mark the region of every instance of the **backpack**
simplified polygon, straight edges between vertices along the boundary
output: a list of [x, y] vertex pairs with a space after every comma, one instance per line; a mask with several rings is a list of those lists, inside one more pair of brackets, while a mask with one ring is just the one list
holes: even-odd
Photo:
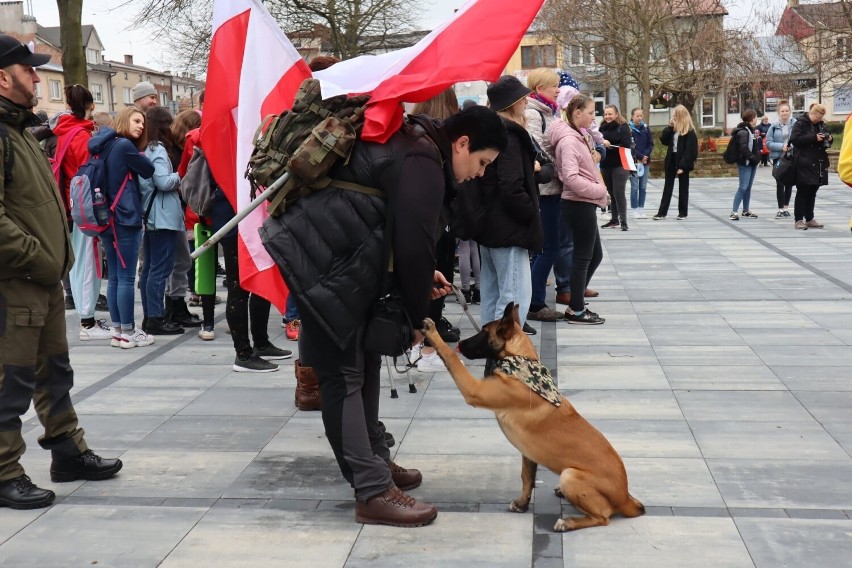
[[318, 79], [308, 78], [303, 81], [296, 95], [292, 108], [278, 115], [267, 115], [254, 135], [254, 148], [245, 174], [252, 187], [252, 200], [259, 188], [269, 188], [286, 173], [290, 175], [268, 207], [270, 215], [279, 216], [285, 209], [287, 204], [313, 191], [327, 187], [331, 180], [327, 175], [334, 164], [341, 160], [347, 162], [364, 123], [364, 114], [369, 95], [350, 97], [340, 95], [323, 100]]
[[731, 137], [723, 156], [724, 161], [729, 164], [737, 164], [740, 159], [740, 152], [738, 136], [739, 132], [743, 129], [739, 128], [734, 128], [731, 133]]
[[185, 176], [180, 181], [180, 192], [183, 199], [190, 208], [198, 215], [202, 217], [208, 217], [217, 187], [205, 155], [200, 146], [196, 145], [193, 149], [193, 154], [188, 164]]
[[106, 191], [107, 183], [106, 159], [110, 151], [115, 147], [117, 140], [113, 140], [103, 153], [91, 156], [77, 171], [70, 184], [69, 195], [69, 203], [72, 220], [84, 235], [96, 237], [114, 225], [114, 212], [118, 202], [131, 176], [129, 171], [111, 205]]
[[[58, 189], [63, 192], [62, 173], [62, 163], [74, 137], [80, 132], [85, 130], [82, 126], [71, 130], [68, 134], [64, 142], [61, 146], [57, 146], [55, 154], [48, 158], [51, 165], [52, 171], [57, 184]], [[66, 211], [71, 207], [68, 202], [68, 195], [64, 195]]]

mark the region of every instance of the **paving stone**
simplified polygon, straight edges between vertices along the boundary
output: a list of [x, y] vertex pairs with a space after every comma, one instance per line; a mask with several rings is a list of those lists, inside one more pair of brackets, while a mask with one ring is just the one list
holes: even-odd
[[735, 522], [757, 568], [772, 568], [780, 566], [847, 566], [852, 555], [852, 536], [850, 536], [850, 521], [846, 520], [761, 519], [744, 518], [736, 518]]
[[840, 445], [816, 422], [756, 422], [734, 421], [692, 421], [691, 428], [702, 454], [706, 458], [761, 459], [785, 459], [793, 456], [801, 460], [825, 460], [832, 461], [843, 460], [847, 455]]

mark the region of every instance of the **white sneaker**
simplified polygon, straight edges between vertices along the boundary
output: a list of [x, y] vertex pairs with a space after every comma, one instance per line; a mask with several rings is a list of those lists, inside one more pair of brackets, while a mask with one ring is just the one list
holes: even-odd
[[111, 346], [116, 348], [129, 349], [136, 347], [136, 343], [131, 340], [130, 334], [119, 333], [113, 332], [111, 343]]
[[408, 353], [409, 364], [413, 365], [417, 365], [418, 362], [421, 357], [421, 351], [423, 347], [423, 343], [421, 342], [416, 345], [412, 346]]
[[638, 211], [638, 217], [636, 218], [642, 219], [646, 219], [647, 217], [645, 213], [643, 208], [639, 208]]
[[[154, 343], [155, 339], [154, 336], [149, 335], [140, 329], [136, 328], [128, 337], [129, 341], [135, 345], [132, 346], [140, 346], [138, 347], [148, 346]], [[122, 340], [126, 335], [128, 334], [122, 334]]]
[[199, 338], [205, 341], [210, 341], [215, 339], [215, 332], [213, 326], [202, 326], [199, 330], [197, 334]]
[[435, 350], [430, 353], [422, 354], [420, 359], [417, 363], [417, 370], [421, 372], [441, 372], [447, 370], [445, 365]]
[[90, 328], [81, 327], [79, 331], [79, 339], [82, 341], [97, 340], [106, 340], [114, 338], [112, 328], [106, 324], [105, 320], [101, 319], [96, 321], [94, 326]]

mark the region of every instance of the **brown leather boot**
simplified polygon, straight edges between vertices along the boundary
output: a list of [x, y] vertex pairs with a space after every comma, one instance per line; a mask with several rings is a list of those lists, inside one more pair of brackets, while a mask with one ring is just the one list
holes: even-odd
[[392, 486], [383, 493], [370, 499], [366, 503], [356, 502], [356, 521], [365, 524], [377, 524], [404, 527], [417, 527], [429, 524], [437, 517], [438, 511], [434, 505], [418, 501], [405, 493], [395, 486]]
[[420, 471], [415, 469], [407, 469], [400, 466], [392, 461], [390, 461], [389, 464], [394, 483], [401, 491], [408, 491], [417, 487], [422, 484], [422, 475]]
[[295, 406], [300, 410], [304, 411], [321, 410], [321, 398], [318, 383], [318, 379], [312, 367], [308, 367], [302, 366], [298, 358], [295, 362], [295, 374], [297, 382], [295, 393]]

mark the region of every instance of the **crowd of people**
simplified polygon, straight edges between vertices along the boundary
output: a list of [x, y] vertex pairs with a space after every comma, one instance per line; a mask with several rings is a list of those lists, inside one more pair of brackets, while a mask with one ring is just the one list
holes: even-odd
[[[587, 303], [600, 294], [589, 287], [603, 256], [600, 229], [629, 230], [626, 188], [629, 180], [632, 217], [642, 220], [654, 138], [640, 108], [623, 116], [617, 105], [606, 105], [601, 124], [596, 121], [594, 100], [581, 93], [571, 74], [536, 68], [525, 84], [508, 75], [488, 85], [488, 107], [472, 104], [460, 109], [453, 88], [414, 108], [402, 128], [383, 144], [358, 141], [349, 160], [336, 166], [329, 186], [289, 205], [285, 215], [303, 215], [300, 230], [317, 231], [338, 226], [355, 211], [389, 211], [393, 230], [386, 235], [383, 215], [355, 246], [349, 235], [329, 234], [323, 242], [288, 252], [296, 259], [284, 275], [292, 289], [282, 321], [287, 339], [300, 341], [295, 405], [302, 410], [320, 410], [327, 437], [343, 477], [354, 487], [357, 521], [410, 527], [431, 523], [438, 509], [405, 493], [421, 484], [423, 474], [392, 462], [388, 448], [393, 439], [378, 419], [381, 355], [364, 347], [369, 312], [345, 301], [335, 321], [320, 319], [322, 296], [301, 293], [299, 268], [326, 260], [337, 272], [325, 293], [344, 298], [352, 289], [377, 290], [392, 282], [412, 323], [431, 316], [445, 341], [459, 341], [459, 330], [443, 317], [444, 299], [451, 291], [457, 257], [464, 301], [481, 304], [481, 324], [500, 318], [509, 302], [517, 303], [524, 332], [536, 333], [526, 320], [586, 325], [606, 323]], [[0, 195], [0, 412], [0, 507], [35, 508], [50, 505], [56, 496], [32, 483], [18, 463], [24, 449], [20, 419], [33, 399], [46, 434], [38, 442], [52, 453], [51, 478], [56, 481], [108, 479], [122, 468], [121, 460], [100, 458], [87, 447], [68, 394], [73, 383], [65, 327], [63, 277], [80, 321], [79, 340], [109, 342], [113, 348], [130, 349], [153, 345], [158, 335], [177, 335], [197, 326], [200, 340], [214, 340], [215, 293], [197, 293], [194, 283], [203, 277], [190, 258], [197, 224], [218, 232], [236, 215], [230, 199], [217, 187], [206, 217], [188, 208], [179, 190], [198, 146], [202, 110], [189, 109], [174, 116], [160, 104], [155, 87], [143, 81], [133, 88], [134, 103], [113, 116], [93, 115], [93, 95], [81, 84], [65, 88], [67, 111], [49, 119], [47, 128], [33, 112], [37, 67], [47, 61], [13, 38], [0, 34], [0, 122], [6, 127], [0, 145], [16, 148], [14, 164], [2, 151], [4, 181]], [[826, 108], [816, 104], [797, 122], [782, 103], [778, 122], [758, 125], [755, 111], [746, 110], [731, 142], [740, 146], [739, 181], [730, 219], [758, 216], [749, 209], [756, 167], [770, 159], [775, 163], [796, 148], [795, 227], [799, 229], [823, 227], [813, 218], [816, 190], [827, 183], [827, 148], [831, 142], [822, 122]], [[272, 345], [269, 338], [270, 301], [240, 287], [236, 228], [220, 240], [227, 296], [225, 313], [235, 352], [234, 372], [273, 372], [292, 352]], [[678, 105], [658, 141], [665, 147], [663, 196], [654, 220], [666, 219], [676, 179], [679, 187], [678, 220], [688, 218], [689, 177], [698, 155], [697, 135], [688, 109]], [[72, 178], [89, 160], [102, 160], [114, 223], [95, 239], [70, 220]], [[444, 369], [443, 363], [415, 329], [410, 363], [425, 373]], [[380, 264], [383, 238], [391, 242], [393, 274], [379, 274], [369, 268]], [[786, 216], [792, 187], [778, 184], [778, 218]], [[546, 304], [551, 273], [563, 312]], [[637, 171], [626, 169], [618, 153], [632, 152]], [[335, 64], [333, 57], [311, 61], [313, 71]], [[599, 228], [599, 210], [610, 207], [611, 218]], [[141, 301], [143, 320], [136, 324], [136, 298]], [[186, 301], [202, 308], [202, 318], [190, 312]], [[343, 342], [335, 325], [353, 330]], [[351, 186], [377, 188], [378, 192], [352, 192]], [[102, 278], [107, 280], [105, 302], [100, 295]], [[109, 323], [94, 314], [106, 307]]]

